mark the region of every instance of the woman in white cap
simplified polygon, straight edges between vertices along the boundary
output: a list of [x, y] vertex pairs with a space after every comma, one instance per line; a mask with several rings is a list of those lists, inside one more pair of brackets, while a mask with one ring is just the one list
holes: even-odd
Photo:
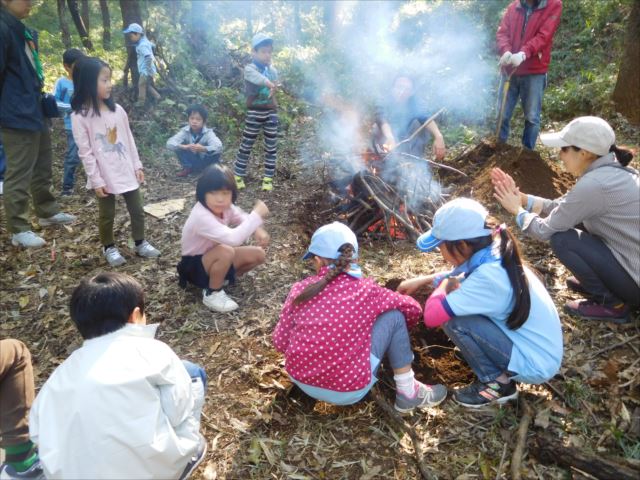
[[615, 133], [607, 122], [597, 117], [587, 116], [574, 119], [560, 132], [541, 135], [541, 141], [547, 146], [560, 148], [559, 155], [567, 171], [578, 178], [574, 187], [562, 197], [551, 200], [521, 193], [512, 178], [499, 169], [494, 169], [492, 176], [496, 197], [505, 209], [516, 216], [516, 222], [526, 235], [542, 241], [550, 241], [554, 254], [574, 274], [566, 280], [569, 288], [583, 295], [588, 299], [568, 302], [565, 306], [567, 313], [583, 318], [623, 323], [629, 321], [630, 306], [640, 304], [640, 178], [637, 171], [627, 166], [633, 157], [632, 152], [615, 146]]
[[396, 390], [395, 409], [403, 414], [415, 409], [436, 406], [446, 398], [448, 390], [442, 385], [426, 385], [416, 380], [411, 366], [413, 355], [407, 329], [418, 324], [422, 312], [419, 303], [412, 298], [381, 287], [372, 279], [363, 278], [359, 266], [354, 262], [358, 255], [358, 246], [355, 234], [344, 224], [334, 222], [318, 229], [314, 234], [304, 259], [313, 258], [316, 274], [293, 285], [284, 305], [273, 336], [274, 347], [285, 355], [285, 368], [295, 384], [308, 395], [316, 399], [339, 405], [348, 405], [361, 400], [377, 381], [376, 374], [382, 359], [386, 356], [393, 371]]
[[410, 294], [426, 284], [437, 287], [426, 302], [424, 310], [424, 324], [431, 328], [441, 327], [457, 347], [478, 378], [477, 382], [453, 392], [453, 398], [458, 403], [471, 409], [494, 403], [502, 404], [518, 396], [516, 382], [540, 384], [548, 380], [558, 372], [563, 354], [562, 332], [558, 313], [545, 287], [535, 274], [523, 265], [516, 240], [505, 224], [499, 225], [481, 204], [468, 198], [458, 198], [443, 205], [434, 215], [433, 229], [418, 238], [417, 248], [426, 253], [438, 248], [444, 260], [456, 267], [453, 271], [406, 280], [399, 285], [398, 292]]

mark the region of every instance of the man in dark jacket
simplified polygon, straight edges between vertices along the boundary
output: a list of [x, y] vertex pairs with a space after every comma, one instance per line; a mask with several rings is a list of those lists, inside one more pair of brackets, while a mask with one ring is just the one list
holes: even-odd
[[501, 57], [499, 63], [503, 74], [499, 92], [499, 102], [502, 102], [504, 85], [508, 76], [511, 75], [510, 83], [505, 102], [503, 115], [499, 135], [499, 141], [505, 142], [509, 135], [509, 127], [512, 114], [519, 98], [521, 100], [525, 118], [525, 125], [522, 138], [522, 144], [529, 149], [534, 149], [539, 131], [543, 92], [546, 86], [546, 77], [551, 58], [553, 37], [559, 25], [562, 11], [562, 0], [514, 0], [507, 8], [496, 34], [497, 48]]
[[4, 184], [4, 205], [8, 230], [12, 235], [11, 241], [15, 246], [40, 247], [46, 243], [44, 239], [32, 232], [29, 216], [29, 196], [31, 195], [35, 212], [42, 226], [66, 224], [73, 222], [75, 217], [61, 212], [51, 191], [52, 163], [52, 151], [49, 120], [44, 117], [42, 105], [42, 90], [44, 83], [43, 67], [38, 54], [36, 33], [30, 30], [20, 21], [30, 14], [31, 0], [0, 0], [0, 137], [6, 154], [6, 170]]

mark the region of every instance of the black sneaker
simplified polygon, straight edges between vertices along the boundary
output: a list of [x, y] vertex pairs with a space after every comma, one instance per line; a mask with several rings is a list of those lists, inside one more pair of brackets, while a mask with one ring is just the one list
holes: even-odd
[[461, 389], [454, 390], [453, 397], [456, 402], [468, 408], [477, 408], [494, 403], [502, 404], [517, 398], [518, 394], [516, 383], [512, 380], [507, 384], [503, 384], [496, 382], [483, 383], [478, 380], [472, 384]]
[[195, 470], [202, 462], [205, 458], [207, 451], [207, 440], [200, 434], [200, 441], [198, 449], [189, 462], [185, 468], [184, 473], [180, 476], [180, 480], [184, 480], [188, 479]]

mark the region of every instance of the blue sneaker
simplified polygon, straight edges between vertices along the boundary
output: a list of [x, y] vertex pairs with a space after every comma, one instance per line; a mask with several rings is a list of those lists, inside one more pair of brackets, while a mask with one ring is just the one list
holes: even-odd
[[29, 469], [23, 472], [18, 472], [11, 466], [7, 464], [0, 465], [0, 480], [16, 480], [20, 479], [25, 480], [25, 479], [34, 480], [47, 480], [43, 472], [39, 458]]

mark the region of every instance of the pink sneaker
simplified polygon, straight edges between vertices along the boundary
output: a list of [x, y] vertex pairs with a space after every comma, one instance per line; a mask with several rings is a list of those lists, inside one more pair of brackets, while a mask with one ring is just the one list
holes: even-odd
[[576, 301], [571, 301], [565, 304], [564, 308], [565, 312], [571, 315], [585, 319], [607, 321], [617, 323], [626, 323], [630, 321], [629, 316], [629, 307], [624, 304], [614, 305], [606, 305], [598, 303], [592, 300], [580, 300]]

